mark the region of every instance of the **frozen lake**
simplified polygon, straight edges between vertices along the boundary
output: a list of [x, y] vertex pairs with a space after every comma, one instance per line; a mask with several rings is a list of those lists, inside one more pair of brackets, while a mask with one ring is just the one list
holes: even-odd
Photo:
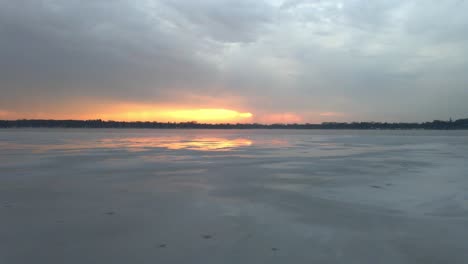
[[468, 264], [468, 131], [313, 131], [275, 130], [180, 130], [0, 129], [0, 264], [31, 263], [113, 263], [327, 263], [386, 264], [423, 263]]

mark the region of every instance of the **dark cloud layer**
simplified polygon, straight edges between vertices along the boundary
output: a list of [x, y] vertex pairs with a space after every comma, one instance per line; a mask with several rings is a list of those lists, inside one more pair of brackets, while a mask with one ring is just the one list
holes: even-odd
[[[436, 118], [461, 117], [468, 115], [468, 76], [467, 48], [468, 44], [468, 3], [464, 1], [365, 1], [361, 0], [339, 1], [271, 0], [203, 0], [199, 1], [179, 0], [97, 0], [89, 1], [67, 0], [0, 0], [0, 113], [20, 111], [36, 112], [36, 107], [46, 104], [52, 107], [57, 100], [68, 101], [77, 98], [88, 98], [149, 103], [183, 103], [195, 96], [202, 98], [237, 97], [239, 106], [261, 115], [280, 113], [292, 113], [301, 116], [307, 121], [325, 112], [328, 119], [355, 119], [422, 120]], [[197, 103], [203, 109], [208, 103], [201, 99]]]

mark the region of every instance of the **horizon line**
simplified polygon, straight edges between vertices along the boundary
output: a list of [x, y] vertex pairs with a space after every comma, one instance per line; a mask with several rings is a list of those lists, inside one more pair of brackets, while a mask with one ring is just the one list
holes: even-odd
[[42, 118], [34, 119], [28, 119], [25, 118], [21, 119], [0, 119], [0, 122], [23, 122], [27, 121], [38, 122], [42, 121], [57, 122], [90, 122], [113, 123], [125, 123], [129, 124], [134, 123], [142, 123], [165, 124], [171, 124], [175, 125], [179, 124], [206, 125], [258, 125], [262, 126], [283, 125], [316, 125], [339, 124], [421, 124], [439, 122], [454, 123], [458, 121], [464, 121], [468, 120], [468, 118], [461, 118], [453, 120], [451, 117], [447, 120], [434, 119], [431, 121], [424, 121], [420, 122], [414, 121], [408, 121], [404, 122], [400, 121], [342, 121], [329, 121], [318, 123], [301, 122], [287, 123], [275, 122], [277, 123], [259, 123], [255, 122], [251, 123], [244, 122], [230, 123], [232, 122], [220, 123], [205, 123], [193, 120], [194, 121], [184, 121], [180, 122], [174, 121], [160, 121], [152, 120], [154, 121], [144, 120], [124, 121], [116, 120], [90, 119], [46, 119]]

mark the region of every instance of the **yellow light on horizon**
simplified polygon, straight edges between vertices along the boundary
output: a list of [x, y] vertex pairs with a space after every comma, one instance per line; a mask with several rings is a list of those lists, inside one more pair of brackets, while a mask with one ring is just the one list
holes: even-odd
[[228, 121], [233, 121], [241, 119], [250, 118], [253, 116], [251, 113], [241, 113], [233, 110], [221, 109], [197, 109], [195, 110], [179, 110], [167, 112], [167, 115], [175, 120], [195, 121], [206, 122], [211, 122], [215, 121], [219, 122]]
[[241, 122], [253, 117], [253, 113], [245, 112], [245, 113], [227, 109], [186, 109], [176, 110], [154, 109], [143, 109], [140, 111], [130, 111], [132, 112], [119, 111], [115, 114], [111, 114], [101, 115], [105, 119], [133, 121], [150, 121], [173, 122], [191, 122], [191, 121], [212, 123], [219, 122]]

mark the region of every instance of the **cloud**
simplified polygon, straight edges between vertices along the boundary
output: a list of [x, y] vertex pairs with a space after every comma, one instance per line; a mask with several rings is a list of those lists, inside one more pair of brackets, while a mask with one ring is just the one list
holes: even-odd
[[319, 114], [320, 116], [325, 117], [337, 117], [344, 116], [344, 113], [330, 112], [323, 112]]
[[257, 118], [257, 122], [272, 124], [273, 123], [299, 123], [303, 122], [303, 118], [297, 114], [285, 112], [286, 113], [271, 113], [263, 115]]
[[330, 118], [358, 120], [420, 121], [434, 118], [463, 117], [468, 111], [464, 98], [468, 97], [466, 86], [468, 82], [466, 55], [468, 17], [464, 14], [468, 4], [463, 1], [428, 2], [424, 1], [375, 1], [353, 0], [348, 1], [254, 0], [173, 0], [117, 0], [80, 1], [76, 0], [26, 0], [10, 1], [0, 0], [0, 106], [4, 111], [32, 116], [42, 113], [48, 116], [58, 112], [79, 115], [94, 110], [101, 113], [105, 105], [125, 104], [160, 105], [188, 105], [190, 109], [221, 108], [253, 113], [257, 119], [291, 114], [290, 120], [312, 121], [321, 119], [321, 112], [346, 113], [346, 116], [324, 116]]
[[180, 27], [186, 30], [190, 30], [201, 37], [207, 37], [220, 42], [252, 42], [256, 40], [268, 24], [272, 22], [274, 11], [273, 7], [261, 0], [257, 1], [247, 0], [205, 0], [197, 1], [175, 0], [165, 0], [161, 2], [170, 9], [172, 16], [168, 18]]
[[9, 118], [7, 117], [11, 115], [12, 114], [8, 111], [2, 110], [0, 108], [0, 118]]

